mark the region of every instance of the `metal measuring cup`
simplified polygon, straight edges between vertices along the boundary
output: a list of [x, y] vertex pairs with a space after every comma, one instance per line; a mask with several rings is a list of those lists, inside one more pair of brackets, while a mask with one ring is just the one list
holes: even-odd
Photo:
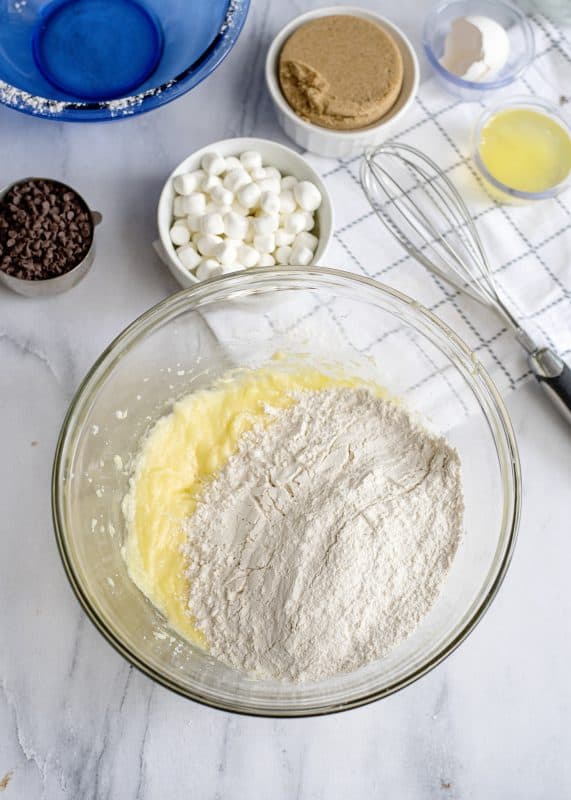
[[88, 211], [91, 218], [91, 241], [87, 253], [79, 263], [63, 274], [55, 277], [35, 280], [19, 278], [0, 270], [0, 282], [13, 291], [21, 295], [29, 297], [49, 296], [58, 294], [67, 291], [81, 281], [91, 268], [95, 257], [95, 228], [102, 220], [101, 213], [91, 210], [82, 196], [73, 188], [59, 181], [49, 178], [28, 177], [13, 182], [0, 191], [0, 202], [8, 191], [18, 184], [28, 181], [46, 180], [76, 194]]

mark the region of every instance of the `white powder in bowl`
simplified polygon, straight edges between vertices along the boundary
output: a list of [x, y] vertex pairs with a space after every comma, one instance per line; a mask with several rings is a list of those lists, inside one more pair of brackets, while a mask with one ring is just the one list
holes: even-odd
[[189, 609], [209, 643], [211, 653], [229, 665], [258, 674], [291, 681], [314, 680], [356, 669], [382, 656], [406, 638], [430, 610], [438, 596], [458, 546], [462, 531], [463, 505], [459, 457], [443, 438], [434, 437], [413, 421], [407, 411], [362, 389], [340, 389], [298, 393], [295, 404], [277, 412], [270, 425], [257, 425], [240, 439], [239, 449], [205, 488], [195, 512], [185, 523], [190, 586]]

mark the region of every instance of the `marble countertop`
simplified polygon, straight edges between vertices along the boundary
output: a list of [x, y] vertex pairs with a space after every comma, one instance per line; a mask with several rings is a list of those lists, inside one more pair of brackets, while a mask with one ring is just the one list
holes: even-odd
[[[158, 798], [299, 798], [309, 800], [361, 797], [410, 799], [445, 798], [498, 800], [571, 797], [571, 684], [569, 680], [571, 599], [568, 574], [571, 557], [569, 522], [570, 432], [531, 382], [506, 398], [520, 444], [524, 481], [524, 507], [518, 547], [504, 586], [481, 625], [445, 663], [405, 691], [363, 709], [325, 718], [287, 721], [242, 718], [206, 708], [171, 694], [128, 666], [90, 625], [68, 586], [55, 545], [51, 521], [49, 484], [53, 451], [65, 409], [86, 370], [109, 341], [138, 314], [178, 288], [152, 251], [155, 205], [164, 177], [185, 155], [215, 139], [247, 134], [282, 139], [261, 80], [265, 49], [273, 33], [291, 16], [320, 3], [255, 0], [245, 32], [227, 62], [199, 89], [155, 113], [108, 125], [61, 124], [37, 120], [0, 108], [3, 184], [26, 175], [49, 175], [75, 185], [105, 218], [98, 232], [96, 265], [83, 284], [56, 299], [26, 300], [0, 288], [0, 481], [3, 513], [0, 528], [0, 795], [10, 800], [108, 798], [151, 800]], [[419, 47], [420, 21], [430, 0], [401, 0], [399, 4], [361, 3], [391, 15]]]

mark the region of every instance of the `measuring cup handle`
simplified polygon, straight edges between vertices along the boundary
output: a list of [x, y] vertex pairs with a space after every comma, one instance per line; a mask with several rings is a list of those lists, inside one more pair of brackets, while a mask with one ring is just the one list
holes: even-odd
[[531, 354], [529, 360], [532, 371], [544, 390], [567, 421], [571, 424], [571, 369], [558, 355], [548, 348], [543, 348]]

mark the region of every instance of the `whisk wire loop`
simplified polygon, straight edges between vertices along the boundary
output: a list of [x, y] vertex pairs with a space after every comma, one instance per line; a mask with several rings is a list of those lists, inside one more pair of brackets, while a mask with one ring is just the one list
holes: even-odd
[[494, 305], [511, 323], [513, 319], [498, 296], [481, 240], [465, 203], [453, 185], [441, 172], [433, 161], [408, 145], [389, 143], [368, 152], [361, 167], [361, 183], [374, 211], [406, 250], [432, 272], [481, 303]]

